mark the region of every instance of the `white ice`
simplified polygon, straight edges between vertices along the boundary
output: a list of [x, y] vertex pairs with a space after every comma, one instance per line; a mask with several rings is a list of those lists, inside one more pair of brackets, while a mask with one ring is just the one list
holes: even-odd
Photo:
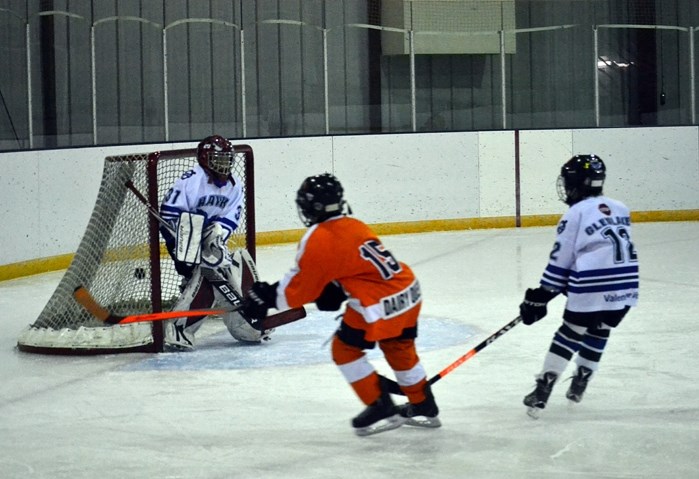
[[[258, 347], [239, 347], [219, 323], [209, 322], [196, 352], [189, 353], [135, 354], [82, 357], [41, 356], [16, 351], [17, 334], [37, 317], [63, 273], [55, 272], [0, 283], [0, 478], [353, 478], [699, 478], [699, 258], [699, 223], [637, 223], [634, 230], [641, 271], [641, 302], [612, 334], [600, 368], [581, 403], [570, 407], [564, 395], [568, 383], [558, 384], [540, 420], [528, 418], [521, 398], [531, 390], [563, 308], [563, 297], [551, 302], [548, 317], [532, 326], [518, 325], [434, 385], [444, 427], [434, 430], [402, 428], [370, 437], [355, 437], [348, 421], [363, 408], [330, 359], [325, 341], [335, 328], [334, 316], [309, 309], [308, 319], [278, 329], [272, 342]], [[553, 227], [432, 233], [383, 237], [384, 243], [398, 258], [412, 265], [423, 285], [424, 304], [418, 344], [428, 375], [433, 376], [516, 316], [524, 290], [537, 284], [553, 241]], [[295, 244], [260, 248], [257, 261], [263, 280], [276, 281], [293, 262]], [[389, 373], [380, 355], [369, 356], [381, 372]]]

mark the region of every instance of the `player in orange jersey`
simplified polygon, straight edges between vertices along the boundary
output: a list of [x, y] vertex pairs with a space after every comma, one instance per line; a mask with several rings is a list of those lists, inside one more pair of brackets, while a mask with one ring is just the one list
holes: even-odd
[[[254, 318], [265, 318], [268, 308], [286, 309], [314, 302], [320, 310], [335, 311], [347, 300], [341, 324], [332, 340], [332, 358], [361, 401], [367, 405], [366, 409], [351, 421], [356, 433], [362, 436], [396, 428], [405, 423], [416, 426], [437, 427], [441, 425], [436, 404], [416, 350], [417, 323], [422, 301], [419, 283], [411, 269], [392, 255], [367, 225], [357, 219], [347, 216], [342, 186], [334, 176], [328, 173], [306, 178], [298, 191], [296, 201], [300, 217], [308, 228], [298, 247], [295, 266], [277, 283], [256, 282], [244, 300], [244, 313]], [[384, 381], [367, 359], [364, 351], [378, 344], [394, 373], [397, 381], [410, 402], [398, 407], [394, 405]]]

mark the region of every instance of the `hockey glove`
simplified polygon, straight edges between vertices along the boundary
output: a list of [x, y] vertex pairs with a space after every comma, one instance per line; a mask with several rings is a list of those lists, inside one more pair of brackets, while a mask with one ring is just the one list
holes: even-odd
[[547, 303], [557, 295], [558, 293], [540, 287], [535, 289], [530, 288], [526, 290], [525, 296], [523, 301], [520, 305], [520, 316], [524, 324], [530, 325], [545, 317], [547, 313]]
[[271, 284], [264, 282], [254, 282], [251, 289], [244, 298], [241, 308], [242, 314], [247, 317], [260, 320], [267, 317], [267, 312], [269, 308], [276, 308], [276, 292], [278, 283]]
[[334, 282], [331, 282], [326, 285], [321, 294], [316, 300], [315, 303], [320, 311], [337, 311], [341, 305], [348, 297], [341, 286]]

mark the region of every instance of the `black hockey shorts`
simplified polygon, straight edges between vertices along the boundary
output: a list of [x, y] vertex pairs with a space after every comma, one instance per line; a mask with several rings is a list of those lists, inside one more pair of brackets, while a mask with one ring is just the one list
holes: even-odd
[[613, 328], [618, 326], [631, 307], [627, 306], [624, 309], [608, 311], [586, 312], [576, 312], [565, 309], [563, 316], [564, 320], [572, 324], [585, 327], [589, 329], [596, 329], [603, 324], [605, 324]]
[[[365, 338], [365, 331], [351, 327], [342, 321], [339, 328], [335, 334], [340, 340], [346, 344], [366, 350], [374, 349], [376, 342], [367, 341]], [[415, 339], [417, 336], [417, 327], [413, 327], [411, 328], [405, 328], [400, 336], [390, 339]]]

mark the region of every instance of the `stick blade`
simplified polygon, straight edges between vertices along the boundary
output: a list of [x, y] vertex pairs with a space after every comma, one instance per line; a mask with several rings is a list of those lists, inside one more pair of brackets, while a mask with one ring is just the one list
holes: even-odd
[[87, 289], [84, 286], [80, 285], [75, 288], [73, 295], [74, 299], [80, 304], [93, 316], [103, 322], [106, 322], [113, 318], [109, 312], [99, 304]]
[[301, 319], [306, 317], [307, 313], [304, 307], [295, 308], [280, 312], [266, 317], [263, 321], [263, 325], [261, 329], [264, 330], [272, 329]]

